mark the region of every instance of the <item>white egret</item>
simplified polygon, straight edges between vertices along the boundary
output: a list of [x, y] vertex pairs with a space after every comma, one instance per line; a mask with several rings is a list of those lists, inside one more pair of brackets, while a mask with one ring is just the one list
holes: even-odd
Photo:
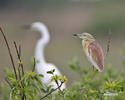
[[[35, 51], [35, 59], [37, 62], [35, 68], [35, 70], [37, 74], [43, 74], [44, 76], [45, 77], [41, 78], [41, 81], [46, 84], [52, 85], [53, 88], [57, 88], [57, 84], [54, 82], [50, 82], [50, 79], [52, 75], [48, 74], [47, 75], [47, 71], [49, 71], [53, 69], [55, 69], [55, 70], [54, 74], [59, 75], [61, 75], [61, 73], [57, 67], [53, 64], [49, 63], [46, 62], [44, 55], [44, 49], [47, 44], [48, 43], [50, 39], [50, 35], [48, 30], [47, 28], [43, 23], [39, 22], [33, 22], [31, 26], [32, 30], [40, 32], [41, 36], [42, 37], [38, 40]], [[61, 87], [60, 89], [62, 89], [66, 88], [66, 84], [64, 83]]]

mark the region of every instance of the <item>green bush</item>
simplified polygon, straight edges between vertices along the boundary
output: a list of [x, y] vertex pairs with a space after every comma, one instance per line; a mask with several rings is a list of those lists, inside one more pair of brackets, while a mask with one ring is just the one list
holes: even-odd
[[[69, 66], [74, 70], [81, 74], [81, 81], [72, 83], [70, 88], [66, 88], [66, 89], [60, 92], [53, 94], [51, 94], [44, 99], [46, 100], [50, 100], [52, 99], [52, 95], [56, 95], [55, 98], [55, 100], [61, 100], [62, 98], [61, 92], [63, 92], [64, 96], [64, 100], [112, 100], [110, 99], [119, 100], [124, 100], [125, 98], [125, 80], [124, 75], [125, 77], [125, 72], [116, 72], [111, 65], [112, 64], [107, 64], [109, 65], [105, 66], [106, 71], [102, 73], [97, 72], [96, 70], [94, 71], [91, 69], [83, 67], [81, 67], [76, 58], [72, 58], [74, 59], [71, 61], [70, 60]], [[20, 97], [19, 93], [23, 91], [25, 91], [25, 94], [27, 98], [27, 100], [40, 100], [41, 97], [46, 94], [53, 90], [51, 87], [52, 86], [46, 86], [46, 90], [44, 87], [43, 89], [43, 85], [41, 82], [39, 78], [41, 77], [45, 77], [42, 75], [38, 75], [34, 72], [25, 72], [25, 74], [20, 81], [16, 81], [16, 80], [12, 71], [8, 70], [8, 71], [6, 70], [5, 72], [12, 86], [11, 88], [9, 87], [7, 83], [2, 83], [1, 86], [1, 92], [0, 90], [1, 95], [1, 99], [8, 100], [9, 100], [10, 93], [12, 96], [12, 100], [20, 100]], [[63, 80], [67, 80], [64, 76], [64, 78], [61, 76], [53, 75], [53, 77], [49, 80], [53, 81], [56, 79]], [[25, 85], [23, 89], [18, 87], [18, 84], [21, 84], [21, 81], [25, 83]], [[55, 70], [54, 70], [46, 72], [49, 74], [53, 74]], [[124, 67], [123, 65], [123, 71], [124, 69], [125, 65]], [[4, 90], [4, 94], [3, 92]]]

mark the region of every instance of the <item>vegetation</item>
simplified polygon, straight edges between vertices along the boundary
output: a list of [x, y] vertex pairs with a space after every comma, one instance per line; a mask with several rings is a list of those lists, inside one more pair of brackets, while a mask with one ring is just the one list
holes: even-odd
[[[33, 61], [33, 70], [31, 71], [24, 71], [23, 66], [24, 68], [24, 65], [21, 59], [21, 47], [19, 44], [19, 48], [16, 43], [17, 42], [13, 42], [16, 50], [17, 58], [17, 65], [19, 66], [15, 66], [15, 62], [13, 60], [13, 56], [9, 47], [9, 45], [5, 36], [1, 28], [1, 32], [4, 37], [9, 53], [12, 64], [12, 70], [10, 69], [6, 69], [5, 71], [6, 79], [5, 77], [5, 82], [0, 84], [0, 99], [5, 100], [43, 100], [41, 99], [48, 100], [52, 100], [53, 97], [55, 97], [55, 100], [124, 100], [125, 98], [125, 77], [124, 79], [125, 73], [125, 60], [123, 60], [123, 68], [121, 72], [117, 72], [110, 63], [105, 68], [105, 72], [101, 73], [98, 73], [98, 72], [88, 68], [88, 67], [81, 67], [76, 57], [73, 58], [69, 63], [69, 67], [73, 70], [77, 71], [80, 75], [81, 77], [81, 81], [72, 83], [70, 87], [60, 91], [60, 87], [61, 87], [63, 83], [67, 81], [67, 78], [64, 76], [59, 76], [54, 74], [55, 69], [52, 70], [47, 72], [48, 74], [52, 74], [52, 76], [50, 80], [56, 82], [58, 87], [56, 88], [52, 88], [52, 86], [43, 84], [40, 80], [40, 78], [45, 77], [41, 74], [37, 75], [34, 71], [35, 63], [36, 63], [34, 58]], [[125, 54], [125, 51], [123, 51], [123, 54]], [[58, 83], [59, 80], [61, 84]], [[54, 91], [58, 90], [58, 92]]]

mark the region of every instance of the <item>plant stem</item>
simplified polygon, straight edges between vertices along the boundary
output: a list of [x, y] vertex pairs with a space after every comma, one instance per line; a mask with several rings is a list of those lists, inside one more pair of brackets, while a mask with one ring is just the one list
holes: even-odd
[[12, 85], [11, 84], [7, 79], [6, 77], [5, 80], [8, 84], [10, 87], [11, 89]]
[[[60, 91], [63, 98], [63, 100], [64, 100], [64, 94], [61, 90], [60, 87], [59, 90]], [[56, 78], [55, 81], [58, 87], [60, 86], [59, 85], [59, 84]]]
[[7, 39], [1, 27], [0, 26], [0, 30], [2, 34], [6, 44], [9, 54], [13, 68], [15, 75], [16, 81], [18, 79], [17, 76], [16, 70], [14, 62], [10, 49]]
[[108, 56], [110, 48], [111, 36], [111, 30], [109, 30], [108, 37], [107, 48], [105, 56], [105, 60], [107, 56]]
[[[15, 47], [17, 54], [17, 56], [20, 62], [22, 63], [21, 56], [21, 47], [19, 45], [20, 50], [19, 48], [19, 52], [15, 41], [14, 42]], [[23, 64], [20, 64], [20, 65], [22, 69], [22, 73], [24, 76], [24, 71]]]
[[[20, 69], [19, 69], [21, 66], [22, 70], [22, 74], [24, 77], [24, 71], [23, 64], [21, 58], [21, 45], [19, 45], [19, 50], [18, 50], [16, 42], [14, 40], [14, 43], [17, 55], [18, 59], [20, 63], [18, 67], [19, 77], [20, 81], [21, 79]], [[26, 100], [26, 96], [24, 91], [21, 95], [21, 99], [24, 100], [25, 99]], [[24, 81], [21, 82], [22, 88], [24, 88]]]

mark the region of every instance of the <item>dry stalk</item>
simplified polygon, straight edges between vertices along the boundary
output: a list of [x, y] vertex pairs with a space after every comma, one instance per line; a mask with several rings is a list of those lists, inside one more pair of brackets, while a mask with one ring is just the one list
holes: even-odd
[[111, 36], [111, 30], [109, 30], [108, 35], [107, 47], [105, 55], [105, 60], [108, 55], [110, 50], [110, 48]]
[[0, 26], [0, 30], [5, 41], [9, 54], [13, 68], [16, 80], [18, 79], [16, 70], [14, 62], [10, 48], [6, 37], [1, 27]]

